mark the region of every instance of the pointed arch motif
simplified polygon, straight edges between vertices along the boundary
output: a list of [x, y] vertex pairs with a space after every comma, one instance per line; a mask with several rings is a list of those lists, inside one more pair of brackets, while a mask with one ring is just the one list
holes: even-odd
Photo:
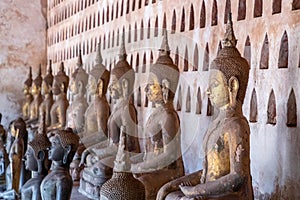
[[159, 36], [158, 35], [158, 16], [156, 16], [155, 23], [154, 36], [155, 37]]
[[139, 71], [139, 53], [137, 53], [136, 60], [136, 68], [135, 72], [138, 73]]
[[217, 51], [217, 56], [222, 48], [222, 44], [221, 41], [219, 41]]
[[194, 60], [193, 71], [198, 71], [199, 61], [199, 59], [198, 46], [199, 45], [195, 44], [194, 53]]
[[144, 107], [148, 107], [148, 98], [146, 94], [145, 96], [145, 100]]
[[186, 72], [189, 70], [189, 66], [188, 55], [188, 49], [186, 45], [185, 50], [184, 65], [183, 71]]
[[268, 124], [270, 124], [275, 125], [276, 123], [276, 100], [275, 95], [273, 89], [272, 90], [269, 97], [268, 103], [267, 118], [268, 116], [267, 123]]
[[140, 40], [143, 40], [144, 38], [144, 27], [143, 18], [141, 21], [140, 37]]
[[151, 32], [150, 34], [151, 27], [151, 23], [149, 18], [148, 22], [148, 26], [147, 35], [147, 39], [149, 39], [150, 37]]
[[151, 50], [150, 57], [150, 64], [153, 64], [154, 59], [153, 56], [153, 52]]
[[107, 14], [106, 19], [108, 23], [110, 18], [109, 15], [109, 6], [107, 6], [107, 10], [106, 13], [107, 11], [106, 16]]
[[255, 0], [254, 5], [254, 18], [259, 17], [263, 16], [262, 15], [263, 9], [263, 1], [261, 0]]
[[240, 20], [244, 20], [246, 17], [246, 0], [239, 0], [238, 11], [238, 15], [237, 19], [238, 21]]
[[130, 0], [127, 0], [126, 14], [128, 14], [130, 10]]
[[140, 85], [138, 89], [137, 102], [137, 106], [140, 107], [141, 107], [141, 103], [142, 105], [141, 100], [141, 90]]
[[225, 8], [224, 17], [224, 24], [226, 24], [228, 20], [228, 14], [231, 13], [231, 0], [226, 0]]
[[196, 109], [196, 114], [201, 114], [202, 106], [201, 91], [199, 86], [197, 90], [197, 94]]
[[164, 31], [167, 27], [166, 13], [164, 13], [163, 21], [162, 28], [162, 34], [163, 36], [164, 32], [163, 29]]
[[182, 12], [181, 23], [180, 32], [184, 32], [185, 30], [185, 10], [183, 6]]
[[171, 33], [175, 33], [176, 29], [176, 12], [174, 8], [172, 18]]
[[260, 65], [260, 69], [268, 69], [269, 65], [269, 47], [268, 36], [266, 33], [262, 48], [261, 53]]
[[182, 86], [179, 86], [177, 100], [176, 110], [179, 111], [181, 111], [182, 101], [182, 96], [181, 92], [182, 94], [181, 87]]
[[282, 13], [281, 12], [282, 0], [273, 0], [272, 9], [272, 14]]
[[286, 31], [285, 31], [281, 39], [281, 43], [280, 47], [278, 63], [278, 68], [288, 68], [288, 63], [289, 51], [288, 36]]
[[121, 3], [121, 7], [120, 16], [123, 16], [123, 12], [124, 4], [124, 0], [122, 0]]
[[137, 40], [137, 23], [135, 21], [134, 34], [134, 42], [138, 41]]
[[189, 30], [194, 30], [194, 9], [193, 4], [191, 4], [190, 13], [190, 17], [189, 24], [190, 22], [189, 26]]
[[186, 112], [189, 112], [187, 113], [191, 112], [191, 100], [190, 87], [188, 87], [186, 99]]
[[209, 48], [208, 43], [206, 43], [206, 47], [204, 52], [203, 65], [203, 71], [208, 71], [209, 69]]
[[119, 8], [119, 2], [117, 0], [116, 9], [115, 18], [117, 19], [119, 15], [118, 16]]
[[300, 0], [293, 0], [292, 5], [292, 10], [295, 10], [300, 9]]
[[248, 62], [251, 69], [251, 44], [249, 34], [246, 39], [244, 50], [244, 57]]
[[139, 0], [138, 7], [140, 9], [142, 5], [142, 0]]
[[131, 24], [129, 24], [128, 33], [128, 43], [131, 43]]
[[207, 110], [206, 115], [208, 116], [212, 116], [214, 113], [214, 108], [211, 103], [210, 99], [208, 97], [207, 104]]
[[257, 122], [257, 117], [258, 113], [257, 106], [257, 97], [255, 88], [253, 88], [253, 89], [250, 102], [250, 112], [249, 121], [255, 123], [253, 122]]
[[177, 45], [175, 53], [175, 57], [174, 62], [177, 67], [179, 64], [179, 52], [178, 47]]
[[119, 29], [117, 29], [117, 38], [116, 45], [119, 46], [119, 37], [120, 33], [119, 35]]
[[217, 1], [215, 0], [213, 0], [212, 14], [211, 17], [212, 21], [211, 22], [211, 26], [214, 26], [218, 24], [218, 12]]
[[135, 5], [136, 1], [134, 0], [133, 0], [132, 5], [132, 11], [136, 10], [135, 9]]
[[204, 28], [206, 23], [206, 12], [205, 5], [205, 1], [203, 0], [202, 3], [200, 14], [200, 28]]
[[146, 53], [144, 53], [143, 58], [143, 64], [142, 69], [142, 73], [145, 73], [146, 71]]
[[287, 105], [287, 123], [286, 123], [288, 127], [296, 127], [297, 125], [297, 109], [296, 96], [295, 96], [293, 88], [292, 88], [290, 93]]

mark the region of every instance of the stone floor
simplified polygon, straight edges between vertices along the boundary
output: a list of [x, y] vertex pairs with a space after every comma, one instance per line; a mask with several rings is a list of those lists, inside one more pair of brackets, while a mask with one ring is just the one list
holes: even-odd
[[74, 183], [73, 186], [73, 188], [71, 196], [71, 200], [90, 200], [90, 199], [84, 196], [78, 192], [79, 184], [80, 183]]

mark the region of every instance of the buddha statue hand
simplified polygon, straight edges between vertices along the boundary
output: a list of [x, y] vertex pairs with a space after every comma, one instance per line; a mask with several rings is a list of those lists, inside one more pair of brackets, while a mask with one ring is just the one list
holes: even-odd
[[85, 165], [87, 156], [90, 154], [88, 147], [87, 149], [86, 149], [82, 152], [81, 159], [79, 165], [79, 167], [84, 167]]
[[201, 196], [201, 193], [205, 193], [205, 188], [200, 184], [196, 186], [191, 186], [193, 185], [189, 182], [186, 182], [179, 185], [180, 189], [183, 193], [188, 199], [195, 199], [204, 200], [208, 198], [204, 196]]

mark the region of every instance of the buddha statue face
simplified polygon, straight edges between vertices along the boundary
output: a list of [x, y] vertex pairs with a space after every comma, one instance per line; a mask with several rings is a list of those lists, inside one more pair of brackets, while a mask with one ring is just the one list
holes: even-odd
[[42, 95], [44, 95], [49, 94], [51, 90], [51, 87], [44, 81], [43, 80], [42, 85], [41, 91]]
[[34, 83], [32, 84], [31, 93], [34, 95], [36, 95], [40, 93], [40, 87], [38, 86]]
[[145, 90], [148, 100], [155, 103], [162, 102], [163, 98], [163, 91], [161, 85], [158, 80], [157, 76], [155, 74], [151, 73], [149, 77], [147, 86], [146, 86]]
[[[127, 87], [126, 86], [126, 79], [122, 78], [119, 81], [118, 78], [114, 75], [112, 74], [111, 76], [109, 89], [111, 97], [114, 99], [119, 99], [123, 94], [123, 87]], [[122, 87], [121, 81], [123, 84], [123, 85]], [[127, 86], [128, 88], [128, 85]]]
[[24, 85], [23, 92], [25, 95], [30, 94], [30, 87], [26, 85]]
[[57, 81], [54, 79], [52, 89], [54, 95], [59, 95], [63, 90], [64, 92], [63, 86], [64, 88], [64, 84], [63, 83], [61, 84]]
[[10, 128], [11, 135], [16, 138], [19, 130], [15, 128], [15, 127], [13, 123]]
[[213, 105], [219, 108], [227, 107], [230, 102], [229, 93], [229, 88], [227, 84], [224, 76], [222, 72], [218, 70], [212, 69], [210, 73], [209, 82], [209, 88], [207, 89], [207, 93], [211, 101], [212, 105]]
[[70, 91], [72, 94], [77, 94], [78, 92], [78, 88], [76, 82], [77, 81], [72, 78], [70, 82], [70, 87], [69, 85]]
[[38, 163], [36, 157], [35, 159], [35, 155], [34, 151], [30, 145], [28, 145], [28, 148], [25, 154], [25, 165], [27, 170], [32, 171], [38, 171]]
[[58, 135], [53, 135], [55, 136], [50, 137], [51, 146], [49, 151], [48, 153], [48, 157], [50, 160], [57, 161], [62, 161], [64, 157], [65, 154], [65, 150], [62, 145], [60, 139]]

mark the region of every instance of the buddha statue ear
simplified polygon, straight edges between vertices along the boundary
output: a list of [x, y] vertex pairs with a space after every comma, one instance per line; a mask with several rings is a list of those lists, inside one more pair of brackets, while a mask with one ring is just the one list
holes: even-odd
[[122, 88], [123, 96], [124, 98], [128, 98], [129, 94], [128, 96], [128, 84], [129, 84], [127, 79], [123, 78], [122, 81]]
[[63, 164], [66, 164], [68, 161], [68, 156], [71, 151], [71, 145], [68, 145], [64, 148], [65, 150], [63, 158]]
[[101, 79], [99, 79], [97, 86], [98, 93], [101, 98], [103, 94], [103, 80]]
[[167, 103], [169, 96], [170, 83], [167, 79], [163, 79], [162, 82], [162, 89], [163, 99], [164, 103]]
[[64, 93], [65, 88], [64, 83], [61, 83], [60, 85], [60, 89], [61, 93]]
[[229, 93], [230, 95], [229, 94], [230, 102], [230, 106], [233, 107], [236, 105], [237, 95], [239, 88], [239, 82], [237, 78], [233, 76], [233, 77], [230, 78], [228, 82]]
[[43, 169], [43, 162], [45, 158], [45, 152], [42, 150], [40, 150], [37, 155], [38, 168], [38, 172], [41, 173]]

